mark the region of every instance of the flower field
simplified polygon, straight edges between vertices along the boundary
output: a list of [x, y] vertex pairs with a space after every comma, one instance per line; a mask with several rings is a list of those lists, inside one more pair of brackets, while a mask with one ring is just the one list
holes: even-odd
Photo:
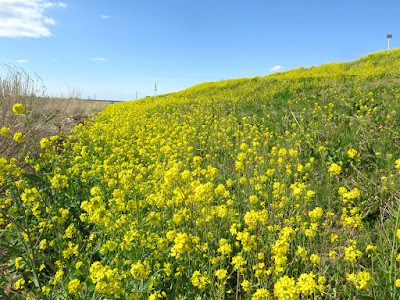
[[[0, 159], [0, 195], [2, 243], [9, 251], [9, 274], [0, 281], [3, 286], [12, 285], [8, 293], [0, 292], [5, 299], [16, 297], [35, 299], [154, 299], [398, 299], [400, 295], [400, 103], [400, 49], [372, 54], [350, 63], [330, 64], [259, 77], [200, 84], [182, 92], [107, 106], [103, 111], [75, 128], [71, 134], [41, 139], [37, 155], [26, 156], [23, 161]], [[24, 133], [13, 132], [4, 127], [0, 131], [12, 143], [24, 143]], [[21, 118], [27, 118], [24, 106], [16, 104], [13, 112]]]

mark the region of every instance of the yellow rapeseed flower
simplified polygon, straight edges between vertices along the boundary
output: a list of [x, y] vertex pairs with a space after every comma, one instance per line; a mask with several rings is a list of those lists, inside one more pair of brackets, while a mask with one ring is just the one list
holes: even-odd
[[13, 139], [18, 143], [21, 143], [25, 141], [25, 136], [20, 132], [16, 132], [14, 135]]
[[25, 279], [23, 278], [21, 278], [17, 280], [15, 284], [15, 290], [22, 289], [23, 289], [25, 284]]
[[341, 171], [342, 171], [341, 166], [337, 165], [339, 164], [334, 163], [332, 164], [331, 164], [328, 170], [329, 173], [331, 177], [340, 175]]
[[349, 149], [347, 153], [350, 158], [354, 158], [356, 156], [357, 152], [355, 149]]
[[251, 288], [251, 284], [248, 280], [244, 280], [241, 284], [242, 287], [244, 291], [249, 291]]
[[9, 136], [8, 135], [10, 131], [10, 128], [4, 127], [3, 126], [0, 130], [0, 134], [5, 136]]
[[218, 269], [220, 270], [216, 270], [215, 273], [214, 273], [217, 278], [221, 280], [227, 277], [227, 270], [223, 269]]
[[21, 104], [17, 103], [13, 106], [12, 110], [16, 115], [25, 114], [25, 107]]
[[286, 275], [282, 277], [281, 277], [275, 282], [274, 287], [274, 294], [278, 299], [279, 300], [298, 300], [299, 298], [299, 290], [295, 280], [292, 278]]

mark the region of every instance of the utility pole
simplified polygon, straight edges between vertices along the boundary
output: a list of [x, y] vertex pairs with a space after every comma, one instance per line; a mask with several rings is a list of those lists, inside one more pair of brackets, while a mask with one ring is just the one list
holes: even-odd
[[154, 96], [154, 100], [156, 100], [157, 92], [157, 86], [155, 82], [155, 91], [154, 89], [155, 93]]
[[388, 49], [386, 50], [390, 50], [390, 39], [392, 38], [392, 34], [387, 34], [388, 42]]

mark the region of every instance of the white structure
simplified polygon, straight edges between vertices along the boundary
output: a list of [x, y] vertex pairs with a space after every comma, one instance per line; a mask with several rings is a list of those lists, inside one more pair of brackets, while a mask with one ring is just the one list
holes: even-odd
[[390, 39], [392, 38], [392, 34], [387, 34], [388, 42], [388, 49], [386, 50], [390, 50]]

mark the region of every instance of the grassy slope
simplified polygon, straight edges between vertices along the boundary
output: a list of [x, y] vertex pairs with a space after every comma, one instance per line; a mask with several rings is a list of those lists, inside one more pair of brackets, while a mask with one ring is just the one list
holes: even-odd
[[[133, 295], [165, 292], [170, 300], [181, 295], [193, 300], [196, 294], [209, 298], [250, 298], [267, 291], [276, 297], [283, 293], [282, 284], [307, 300], [307, 288], [326, 299], [368, 296], [377, 299], [396, 299], [398, 294], [394, 281], [399, 277], [396, 260], [398, 245], [395, 233], [399, 226], [399, 176], [395, 161], [400, 158], [399, 121], [399, 80], [400, 50], [370, 54], [354, 62], [298, 69], [263, 77], [200, 84], [181, 92], [158, 97], [156, 101], [149, 99], [107, 106], [104, 112], [77, 133], [78, 140], [64, 143], [65, 152], [48, 149], [48, 158], [38, 162], [37, 175], [51, 174], [40, 183], [44, 206], [55, 206], [49, 217], [61, 214], [59, 209], [68, 207], [70, 213], [64, 222], [55, 223], [42, 236], [48, 241], [57, 240], [57, 246], [51, 245], [42, 250], [36, 242], [36, 256], [49, 256], [48, 269], [41, 285], [53, 286], [45, 281], [55, 277], [55, 260], [63, 261], [63, 271], [70, 277], [55, 283], [52, 293], [66, 294], [69, 280], [78, 279], [87, 287], [86, 292], [69, 291], [81, 299], [108, 294], [110, 298], [125, 297], [134, 289]], [[72, 222], [77, 229], [73, 241], [81, 249], [86, 248], [90, 234], [92, 249], [72, 256], [74, 261], [81, 261], [84, 266], [77, 271], [62, 251], [71, 247], [62, 235]], [[216, 270], [226, 270], [231, 277], [218, 280], [214, 275]], [[29, 219], [25, 224], [34, 224], [48, 217], [43, 208], [41, 217]], [[116, 269], [117, 274], [105, 280], [98, 273]], [[239, 256], [247, 261], [241, 269], [234, 262]], [[26, 257], [28, 249], [16, 251], [14, 257]], [[54, 183], [63, 175], [68, 175], [68, 187], [61, 181]], [[222, 239], [226, 239], [232, 251], [224, 251]], [[95, 280], [104, 284], [107, 289], [95, 288]], [[100, 270], [93, 267], [93, 261], [101, 261]], [[305, 275], [310, 279], [307, 285], [301, 282]], [[376, 250], [365, 250], [368, 245], [377, 246]], [[8, 182], [15, 198], [19, 195]], [[31, 185], [27, 179], [25, 189]], [[246, 281], [252, 286], [247, 290]]]

